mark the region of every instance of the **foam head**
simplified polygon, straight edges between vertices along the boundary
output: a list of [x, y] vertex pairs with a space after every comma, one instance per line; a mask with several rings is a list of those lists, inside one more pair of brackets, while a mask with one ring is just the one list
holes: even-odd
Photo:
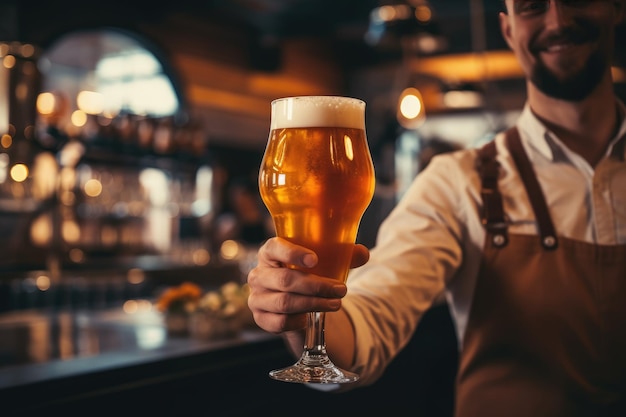
[[300, 96], [275, 99], [271, 104], [271, 129], [315, 127], [340, 127], [365, 129], [365, 102], [356, 98], [333, 96]]

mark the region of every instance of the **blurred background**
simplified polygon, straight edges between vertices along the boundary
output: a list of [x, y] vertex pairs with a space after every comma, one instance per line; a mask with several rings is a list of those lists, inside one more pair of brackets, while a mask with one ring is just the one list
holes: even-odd
[[[364, 218], [359, 237], [360, 242], [372, 247], [378, 226], [424, 164], [422, 157], [442, 143], [447, 149], [476, 146], [513, 122], [524, 104], [525, 93], [521, 70], [501, 37], [497, 17], [503, 3], [483, 0], [407, 1], [354, 0], [182, 0], [159, 3], [130, 0], [90, 3], [68, 0], [45, 3], [26, 1], [4, 1], [0, 6], [0, 248], [0, 311], [40, 307], [111, 305], [137, 296], [152, 297], [160, 287], [177, 284], [183, 279], [202, 282], [244, 281], [259, 244], [274, 232], [258, 195], [256, 176], [268, 134], [270, 100], [291, 95], [347, 95], [365, 99], [368, 137], [377, 172], [376, 195]], [[619, 27], [614, 72], [617, 92], [624, 93], [626, 56], [624, 27]]]
[[[498, 15], [503, 3], [493, 0], [220, 0], [159, 2], [110, 0], [106, 2], [5, 0], [0, 6], [0, 312], [97, 310], [114, 307], [138, 308], [127, 301], [147, 300], [149, 305], [162, 290], [187, 280], [212, 289], [232, 280], [243, 285], [247, 272], [254, 264], [254, 251], [273, 231], [258, 195], [256, 177], [268, 134], [270, 100], [292, 95], [347, 95], [365, 99], [367, 132], [377, 174], [376, 195], [362, 222], [359, 241], [372, 247], [379, 224], [426, 162], [424, 154], [480, 145], [514, 122], [526, 99], [521, 70], [499, 34]], [[619, 96], [626, 94], [626, 27], [620, 26], [616, 43], [614, 77]], [[47, 360], [62, 354], [49, 348], [42, 356], [20, 356], [5, 346], [0, 364]]]

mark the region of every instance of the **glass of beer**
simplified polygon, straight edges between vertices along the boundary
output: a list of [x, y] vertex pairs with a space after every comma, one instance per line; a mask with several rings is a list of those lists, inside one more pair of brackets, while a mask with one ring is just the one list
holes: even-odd
[[[373, 196], [375, 185], [374, 169], [365, 131], [365, 102], [354, 98], [334, 96], [301, 96], [276, 99], [271, 104], [270, 132], [259, 175], [259, 185], [261, 196], [273, 219], [277, 235], [291, 242], [314, 250], [318, 256], [318, 265], [306, 271], [345, 282], [350, 267], [351, 257], [360, 221]], [[339, 368], [328, 358], [324, 337], [325, 312], [310, 312], [309, 316], [304, 348], [301, 358], [294, 365], [269, 372], [272, 378], [287, 382], [314, 383], [347, 383], [357, 381], [358, 375]]]

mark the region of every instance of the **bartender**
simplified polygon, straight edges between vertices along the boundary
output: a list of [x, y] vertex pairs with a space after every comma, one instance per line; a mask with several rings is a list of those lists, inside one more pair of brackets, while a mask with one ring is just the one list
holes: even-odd
[[410, 339], [418, 323], [439, 292], [444, 290], [451, 309], [459, 342], [460, 361], [456, 383], [455, 417], [581, 417], [626, 415], [626, 217], [625, 106], [615, 94], [611, 72], [616, 27], [623, 21], [624, 6], [621, 0], [507, 0], [499, 18], [502, 34], [525, 72], [528, 100], [516, 123], [482, 148], [462, 150], [434, 157], [380, 227], [376, 245], [369, 254], [363, 246], [355, 246], [354, 267], [345, 286], [335, 280], [283, 267], [292, 264], [306, 269], [317, 262], [316, 253], [277, 238], [271, 239], [258, 252], [258, 265], [248, 276], [251, 292], [248, 302], [258, 325], [269, 332], [281, 334], [298, 357], [302, 348], [307, 311], [327, 311], [326, 342], [333, 362], [362, 376], [357, 383], [341, 386], [344, 390], [373, 383]]

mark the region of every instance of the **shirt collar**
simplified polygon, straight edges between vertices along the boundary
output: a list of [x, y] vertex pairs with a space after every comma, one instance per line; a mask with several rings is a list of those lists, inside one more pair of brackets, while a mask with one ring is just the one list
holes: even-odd
[[[560, 159], [561, 156], [570, 152], [554, 134], [548, 129], [542, 123], [533, 113], [528, 103], [526, 103], [518, 119], [517, 128], [522, 132], [528, 144], [534, 148], [542, 155], [551, 160]], [[617, 150], [620, 149], [620, 158], [626, 159], [626, 146], [623, 145], [626, 140], [626, 105], [618, 98], [617, 103], [621, 124], [616, 135], [612, 140], [607, 150], [607, 156], [611, 154], [614, 148]], [[620, 146], [617, 146], [619, 142]]]
[[533, 113], [528, 103], [526, 103], [518, 119], [517, 127], [521, 134], [526, 140], [528, 144], [542, 155], [551, 160], [553, 159], [552, 151], [545, 139], [549, 133], [548, 130]]

